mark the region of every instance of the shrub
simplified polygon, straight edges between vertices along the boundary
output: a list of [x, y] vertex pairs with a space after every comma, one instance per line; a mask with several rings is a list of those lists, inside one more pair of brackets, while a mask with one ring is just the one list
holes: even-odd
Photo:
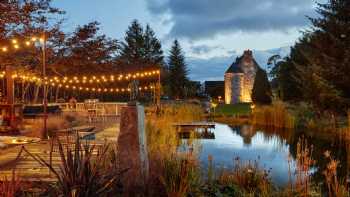
[[78, 136], [73, 148], [68, 147], [64, 148], [60, 142], [58, 142], [60, 158], [61, 158], [61, 165], [59, 166], [59, 170], [48, 162], [44, 160], [39, 156], [35, 156], [41, 163], [48, 167], [51, 172], [58, 178], [57, 189], [54, 195], [73, 196], [79, 197], [82, 196], [103, 196], [116, 195], [121, 193], [122, 186], [120, 180], [123, 173], [127, 169], [119, 170], [116, 157], [116, 151], [108, 145], [104, 145], [103, 147], [97, 148], [93, 145], [86, 143], [81, 143]]
[[259, 104], [263, 105], [266, 104], [268, 105], [272, 103], [272, 93], [270, 84], [266, 73], [263, 69], [259, 68], [258, 68], [255, 79], [252, 91], [252, 100], [255, 104]]
[[199, 192], [200, 182], [201, 182], [200, 171], [199, 165], [197, 164], [196, 160], [189, 155], [187, 155], [184, 157], [179, 157], [178, 155], [174, 155], [166, 159], [162, 160], [162, 174], [160, 178], [161, 182], [165, 189], [168, 196], [172, 196], [177, 197], [187, 196], [191, 193], [193, 195]]

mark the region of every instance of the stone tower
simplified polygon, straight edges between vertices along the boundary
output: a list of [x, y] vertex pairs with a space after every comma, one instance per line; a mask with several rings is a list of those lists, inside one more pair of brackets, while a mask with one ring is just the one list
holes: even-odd
[[246, 50], [242, 56], [237, 58], [235, 62], [229, 67], [225, 74], [225, 103], [227, 104], [244, 103], [248, 103], [252, 101], [251, 96], [255, 78], [256, 73], [259, 66], [253, 57], [252, 51]]

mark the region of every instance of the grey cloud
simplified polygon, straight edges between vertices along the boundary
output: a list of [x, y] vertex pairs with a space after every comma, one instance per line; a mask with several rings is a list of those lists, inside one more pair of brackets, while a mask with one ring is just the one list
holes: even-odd
[[152, 14], [169, 14], [172, 18], [173, 25], [170, 32], [170, 36], [182, 37], [194, 39], [211, 37], [221, 33], [228, 33], [241, 31], [246, 32], [277, 31], [285, 32], [291, 28], [298, 27], [305, 27], [308, 23], [306, 16], [315, 16], [314, 6], [315, 6], [314, 0], [146, 0], [149, 9]]
[[205, 54], [206, 54], [214, 50], [218, 49], [222, 49], [222, 47], [218, 46], [214, 46], [202, 45], [198, 45], [196, 46], [191, 46], [191, 52], [198, 55]]
[[[223, 80], [224, 73], [229, 66], [235, 60], [237, 56], [243, 55], [236, 52], [230, 50], [230, 56], [215, 57], [208, 59], [191, 58], [187, 58], [187, 64], [189, 68], [189, 75], [192, 80], [204, 81], [207, 80]], [[254, 57], [258, 63], [262, 68], [267, 69], [267, 64], [268, 58], [274, 55], [278, 54], [282, 57], [288, 56], [290, 52], [290, 48], [291, 47], [288, 46], [279, 48], [266, 50], [253, 50]]]

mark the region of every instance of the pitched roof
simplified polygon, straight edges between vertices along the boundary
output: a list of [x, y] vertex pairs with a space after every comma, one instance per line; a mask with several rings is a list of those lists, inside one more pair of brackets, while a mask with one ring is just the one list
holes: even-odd
[[238, 62], [233, 62], [235, 63], [232, 63], [230, 67], [229, 67], [225, 73], [243, 73], [243, 71], [239, 65], [239, 64], [236, 63]]
[[234, 61], [225, 73], [244, 73], [243, 68], [242, 70], [243, 64], [243, 62], [247, 60], [252, 61], [252, 63], [255, 67], [259, 68], [260, 67], [256, 61], [255, 60], [253, 56], [252, 51], [248, 50], [246, 50], [242, 56], [236, 58], [235, 63]]

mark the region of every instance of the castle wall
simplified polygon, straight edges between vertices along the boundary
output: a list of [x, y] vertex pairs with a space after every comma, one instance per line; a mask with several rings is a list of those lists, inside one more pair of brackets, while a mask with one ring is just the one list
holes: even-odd
[[225, 103], [228, 104], [234, 104], [242, 102], [244, 87], [243, 89], [244, 83], [244, 74], [242, 73], [226, 73], [225, 76]]
[[252, 101], [251, 97], [255, 79], [257, 68], [250, 58], [243, 62], [243, 67], [244, 77], [243, 86], [242, 97], [241, 102], [245, 103], [249, 102], [253, 102]]
[[232, 90], [233, 73], [226, 73], [224, 77], [225, 77], [225, 103], [227, 104], [231, 104], [232, 98], [232, 92], [233, 88]]
[[253, 57], [252, 51], [246, 50], [242, 56], [236, 59], [236, 60], [226, 72], [225, 77], [225, 104], [243, 103], [247, 103], [252, 102], [251, 97], [255, 79], [256, 73], [259, 66], [256, 62]]

